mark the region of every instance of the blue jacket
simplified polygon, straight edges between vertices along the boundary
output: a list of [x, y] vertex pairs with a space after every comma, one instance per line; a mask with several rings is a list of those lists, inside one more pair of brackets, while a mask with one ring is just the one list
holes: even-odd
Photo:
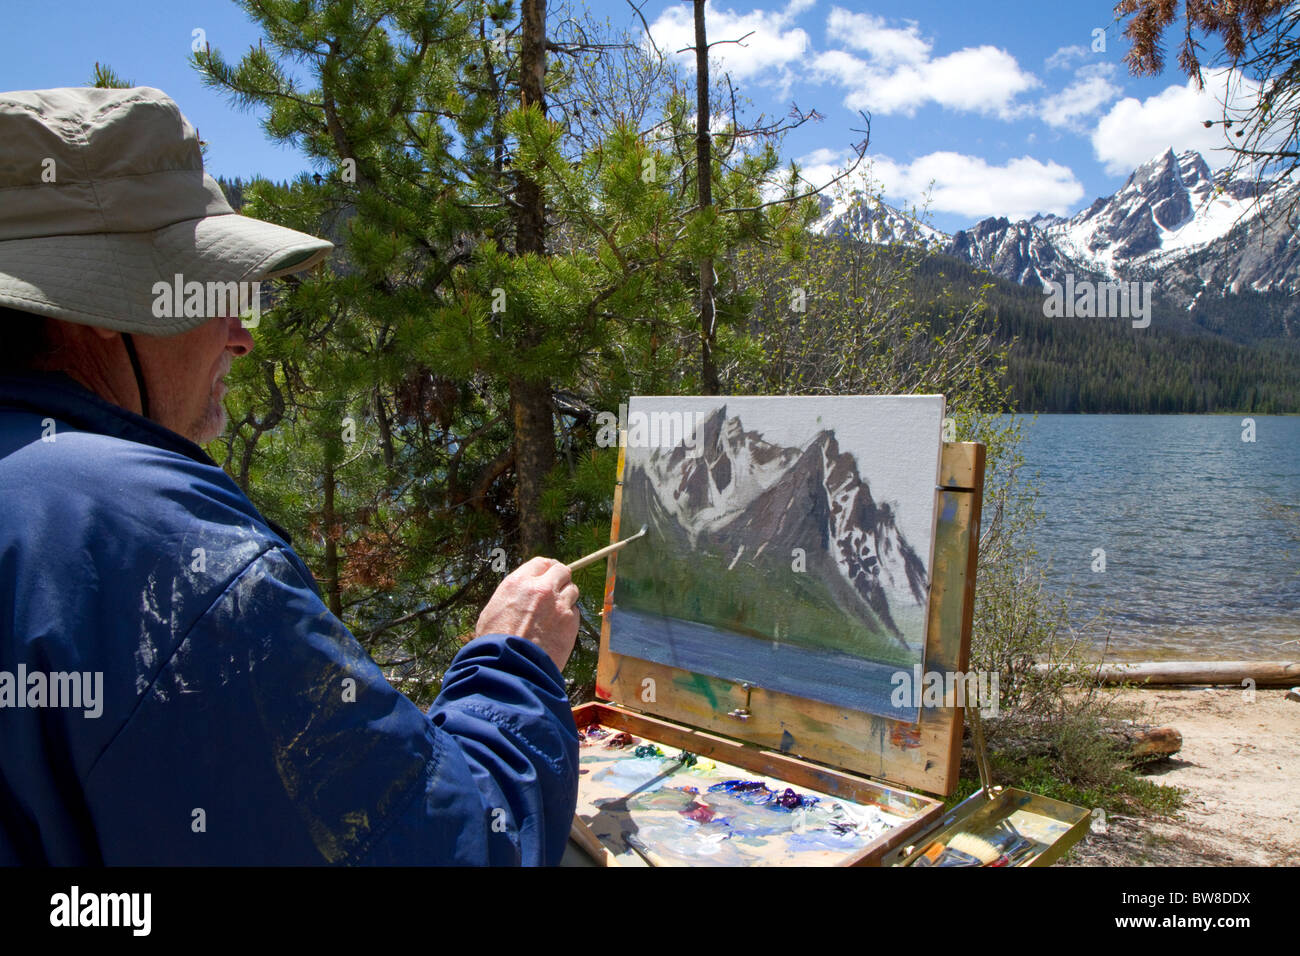
[[64, 375], [0, 377], [0, 863], [105, 864], [557, 864], [564, 850], [577, 796], [578, 739], [560, 673], [544, 651], [517, 636], [491, 635], [471, 641], [456, 657], [427, 716], [395, 689], [319, 596], [315, 581], [286, 538], [196, 444], [99, 398]]

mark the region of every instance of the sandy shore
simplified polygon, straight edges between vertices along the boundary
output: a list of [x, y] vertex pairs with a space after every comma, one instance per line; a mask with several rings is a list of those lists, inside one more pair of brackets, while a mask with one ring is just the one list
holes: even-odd
[[1257, 690], [1252, 697], [1240, 688], [1198, 688], [1194, 689], [1125, 691], [1120, 700], [1137, 703], [1148, 715], [1141, 722], [1176, 728], [1183, 736], [1183, 750], [1173, 758], [1152, 766], [1147, 775], [1152, 781], [1185, 788], [1185, 805], [1176, 818], [1151, 820], [1111, 816], [1082, 842], [1066, 865], [1098, 866], [1207, 865], [1300, 865], [1300, 702], [1285, 699], [1286, 690]]

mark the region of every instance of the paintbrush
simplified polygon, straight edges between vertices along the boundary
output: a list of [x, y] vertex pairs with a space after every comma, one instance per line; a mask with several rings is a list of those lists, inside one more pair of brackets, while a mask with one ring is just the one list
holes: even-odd
[[999, 852], [999, 858], [985, 865], [993, 867], [1015, 866], [1035, 853], [1037, 849], [1035, 842], [1022, 835], [1010, 821], [1005, 819], [998, 822], [986, 837], [987, 841]]
[[671, 865], [656, 853], [643, 841], [638, 837], [632, 834], [624, 834], [624, 841], [647, 865], [654, 867], [666, 867]]
[[912, 865], [922, 867], [956, 867], [989, 865], [999, 858], [1000, 852], [989, 841], [970, 833], [962, 832], [952, 837], [946, 845], [941, 842], [934, 842], [920, 858], [916, 859]]
[[640, 530], [635, 534], [598, 550], [576, 560], [568, 565], [568, 569], [572, 572], [587, 566], [620, 549], [632, 541], [647, 534], [647, 525], [643, 524]]

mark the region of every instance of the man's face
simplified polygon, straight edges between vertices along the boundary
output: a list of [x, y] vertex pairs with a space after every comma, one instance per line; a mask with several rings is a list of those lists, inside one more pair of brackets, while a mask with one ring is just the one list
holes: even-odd
[[185, 333], [169, 337], [134, 336], [149, 393], [151, 417], [160, 424], [198, 443], [212, 441], [225, 429], [226, 414], [222, 400], [227, 388], [222, 378], [229, 372], [232, 360], [253, 350], [253, 339], [237, 317], [217, 317]]

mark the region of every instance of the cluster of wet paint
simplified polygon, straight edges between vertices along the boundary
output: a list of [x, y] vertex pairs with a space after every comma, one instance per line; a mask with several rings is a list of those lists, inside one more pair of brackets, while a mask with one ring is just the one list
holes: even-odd
[[[604, 749], [624, 749], [636, 743], [636, 738], [625, 732], [613, 733], [597, 724], [586, 728], [578, 728], [579, 747], [591, 746], [594, 741], [604, 740]], [[635, 747], [632, 754], [636, 758], [661, 758], [667, 755], [655, 744], [643, 744]], [[696, 765], [698, 761], [697, 755], [683, 750], [673, 759], [683, 767], [691, 767]]]
[[811, 808], [819, 802], [819, 798], [809, 795], [800, 795], [790, 788], [786, 788], [783, 792], [769, 788], [762, 780], [728, 780], [708, 787], [709, 793], [727, 792], [737, 796], [741, 801], [751, 805], [765, 805], [775, 810], [791, 811], [803, 807]]
[[635, 738], [625, 732], [613, 732], [598, 725], [578, 729], [579, 746], [590, 746], [594, 741], [605, 740], [604, 747], [608, 749], [621, 749], [635, 743]]
[[[762, 806], [778, 812], [789, 812], [796, 809], [814, 807], [820, 799], [810, 795], [802, 795], [789, 788], [780, 791], [769, 788], [763, 781], [728, 780], [707, 787], [707, 794], [727, 793], [746, 806]], [[688, 805], [678, 810], [681, 815], [698, 823], [717, 822], [723, 824], [730, 823], [728, 818], [718, 816], [718, 812], [712, 805], [698, 801], [699, 789], [690, 785], [664, 789], [675, 790], [693, 797]]]

